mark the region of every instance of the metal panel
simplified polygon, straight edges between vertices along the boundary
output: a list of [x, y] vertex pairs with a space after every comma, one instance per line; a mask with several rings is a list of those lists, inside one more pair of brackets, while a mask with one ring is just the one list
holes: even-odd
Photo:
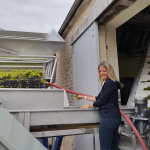
[[9, 150], [4, 144], [0, 142], [0, 150]]
[[[27, 110], [38, 110], [57, 109], [63, 109], [64, 107], [64, 101], [68, 101], [67, 100], [67, 99], [64, 95], [67, 93], [63, 90], [59, 89], [51, 90], [53, 89], [27, 89], [9, 88], [1, 88], [0, 91], [0, 100], [2, 100], [3, 106], [8, 110], [13, 110], [17, 111], [22, 110], [22, 111]], [[65, 97], [65, 100], [64, 99]]]
[[46, 148], [40, 144], [40, 142], [33, 137], [33, 135], [28, 132], [13, 116], [8, 113], [8, 111], [1, 107], [0, 108], [0, 142], [0, 149], [5, 150], [9, 149], [10, 150], [46, 150]]
[[[99, 43], [98, 30], [98, 26], [96, 22], [94, 22], [87, 30], [73, 45], [73, 71], [74, 87], [74, 91], [75, 91], [91, 95], [95, 96], [98, 95], [99, 91], [98, 90], [98, 65], [100, 61], [99, 58]], [[81, 106], [91, 102], [84, 100], [77, 102], [75, 99], [74, 104], [76, 106]]]
[[29, 56], [34, 57], [44, 55], [45, 57], [52, 56], [58, 51], [65, 45], [65, 41], [59, 36], [55, 30], [52, 30], [49, 34], [43, 33], [24, 32], [0, 30], [0, 52], [1, 56]]
[[30, 124], [31, 126], [48, 125], [66, 124], [74, 124], [91, 123], [96, 123], [100, 121], [100, 119], [99, 114], [97, 109], [97, 111], [94, 109], [85, 110], [77, 109], [68, 109], [64, 110], [66, 109], [62, 110], [53, 110], [47, 111], [33, 111], [29, 113], [31, 113]]
[[84, 135], [81, 135], [75, 136], [75, 149], [80, 150], [95, 150], [93, 144], [94, 140], [93, 142], [93, 134], [88, 134]]
[[87, 134], [93, 133], [95, 131], [93, 129], [89, 129], [81, 128], [82, 129], [77, 129], [65, 130], [53, 131], [39, 132], [31, 132], [32, 135], [37, 138], [50, 137], [64, 136], [68, 135], [66, 136], [72, 135]]
[[[98, 95], [99, 92], [98, 87], [98, 69], [97, 69], [100, 62], [99, 53], [99, 41], [98, 30], [98, 26], [97, 22], [94, 22], [73, 45], [73, 71], [74, 87], [74, 91], [75, 91], [91, 95], [95, 96]], [[76, 149], [81, 150], [91, 150], [94, 148], [90, 146], [94, 144], [92, 142], [91, 144], [93, 137], [90, 135], [78, 135], [77, 137], [76, 135], [75, 141]], [[74, 101], [74, 105], [77, 106], [81, 106], [85, 104], [92, 103], [85, 100], [79, 101], [78, 103], [75, 99]], [[91, 119], [88, 115], [87, 117]]]

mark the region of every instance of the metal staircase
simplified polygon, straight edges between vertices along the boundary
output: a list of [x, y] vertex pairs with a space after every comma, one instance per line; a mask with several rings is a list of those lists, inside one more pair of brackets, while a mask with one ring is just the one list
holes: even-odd
[[[147, 97], [150, 93], [150, 91], [148, 90], [144, 90], [144, 88], [150, 87], [150, 75], [148, 74], [150, 71], [150, 44], [149, 44], [150, 42], [148, 42], [147, 48], [146, 48], [141, 61], [138, 73], [134, 81], [131, 92], [129, 98], [127, 105], [130, 106], [134, 106], [134, 98], [143, 97]], [[150, 101], [148, 101], [148, 107], [150, 107]]]
[[[147, 52], [143, 68], [142, 69], [139, 82], [138, 83], [138, 84], [135, 97], [147, 97], [150, 93], [150, 91], [148, 90], [143, 90], [143, 89], [148, 87], [149, 86], [150, 88], [150, 73], [149, 75], [150, 69], [150, 47], [149, 47]], [[150, 107], [150, 101], [148, 101], [148, 107]]]

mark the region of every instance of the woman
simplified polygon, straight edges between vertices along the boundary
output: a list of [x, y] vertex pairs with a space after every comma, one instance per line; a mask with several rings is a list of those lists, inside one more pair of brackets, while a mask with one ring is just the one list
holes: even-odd
[[103, 84], [102, 88], [98, 96], [94, 97], [88, 97], [79, 95], [77, 98], [81, 100], [82, 99], [86, 99], [86, 100], [94, 102], [95, 103], [92, 103], [82, 106], [81, 109], [88, 109], [94, 107], [99, 107], [100, 116], [101, 116], [99, 131], [100, 143], [100, 149], [103, 150], [120, 150], [117, 143], [118, 139], [118, 130], [121, 120], [121, 116], [119, 107], [118, 102], [118, 88], [119, 90], [121, 86], [119, 81], [116, 76], [113, 68], [108, 62], [104, 61], [100, 63], [99, 67], [98, 65], [99, 77], [99, 82], [102, 82]]

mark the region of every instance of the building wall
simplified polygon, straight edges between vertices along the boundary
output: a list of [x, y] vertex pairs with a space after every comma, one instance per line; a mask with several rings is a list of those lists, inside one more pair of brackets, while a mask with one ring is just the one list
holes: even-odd
[[[66, 42], [66, 44], [61, 50], [56, 53], [56, 55], [58, 59], [57, 67], [56, 82], [59, 86], [61, 86], [70, 90], [73, 90], [73, 72], [72, 55], [72, 46], [70, 46], [69, 41], [70, 43], [70, 39], [72, 36], [76, 31], [89, 15], [94, 8], [95, 6], [99, 1], [100, 0], [94, 0], [90, 1], [89, 5], [86, 6], [81, 12], [73, 26], [69, 31], [67, 35], [65, 33], [65, 37], [63, 34], [62, 36]], [[69, 105], [72, 106], [74, 105], [73, 100], [73, 95], [68, 93], [67, 94], [69, 102]]]
[[[65, 88], [70, 89], [68, 90], [73, 90], [73, 68], [72, 51], [72, 46], [70, 46], [69, 41], [70, 43], [70, 39], [72, 36], [76, 31], [89, 15], [94, 8], [97, 4], [100, 1], [98, 0], [92, 0], [88, 3], [90, 4], [85, 6], [81, 6], [77, 9], [81, 11], [80, 13], [80, 15], [76, 16], [76, 20], [72, 28], [66, 33], [68, 34], [62, 35], [62, 36], [66, 42], [66, 45], [61, 50], [56, 53], [56, 55], [58, 59], [57, 67], [56, 80], [56, 84]], [[73, 136], [67, 136], [69, 137], [65, 137], [62, 142], [61, 150], [74, 150], [75, 148], [75, 137]], [[69, 104], [70, 106], [74, 106], [74, 102], [73, 95], [68, 93], [67, 92], [68, 101], [69, 99]], [[83, 9], [82, 12], [80, 9], [82, 8]]]
[[[69, 44], [70, 44], [70, 40], [75, 33], [90, 14], [99, 1], [106, 1], [104, 0], [86, 0], [90, 2], [85, 5], [83, 4], [77, 9], [81, 12], [77, 14], [79, 15], [74, 15], [73, 21], [71, 21], [67, 27], [67, 31], [63, 33], [62, 37], [66, 40], [66, 43], [65, 47], [58, 52], [57, 53], [58, 60], [57, 69], [56, 84], [68, 89], [73, 90], [73, 77], [72, 48]], [[149, 4], [149, 0], [145, 0], [146, 2], [144, 4], [138, 5], [139, 2], [143, 3], [143, 1], [137, 1], [133, 7], [128, 9], [133, 10], [137, 10], [133, 13], [132, 13], [127, 9], [123, 11], [123, 13], [118, 14], [116, 18], [115, 16], [109, 23], [104, 26], [100, 26], [99, 28], [100, 42], [100, 57], [101, 61], [106, 60], [112, 64], [116, 73], [117, 77], [119, 77], [118, 57], [117, 53], [116, 36], [116, 28], [120, 26], [122, 24], [129, 19], [141, 10], [142, 8], [141, 6], [145, 7], [145, 5]], [[70, 146], [74, 144], [74, 139], [73, 135], [71, 139], [71, 137], [65, 137], [62, 144], [61, 150], [67, 150], [69, 146], [70, 147], [71, 147], [69, 150], [75, 149], [75, 146]], [[70, 106], [74, 105], [73, 99], [73, 95], [69, 94], [67, 94]], [[102, 44], [101, 46], [102, 40], [104, 44]], [[125, 19], [124, 15], [125, 16], [127, 17]], [[139, 9], [136, 8], [140, 7]], [[84, 3], [85, 1], [82, 2]]]

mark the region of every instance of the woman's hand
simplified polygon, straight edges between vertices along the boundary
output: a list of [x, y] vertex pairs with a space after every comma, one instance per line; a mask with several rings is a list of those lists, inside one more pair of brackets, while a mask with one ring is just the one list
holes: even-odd
[[85, 96], [79, 95], [77, 96], [77, 100], [80, 100], [85, 98]]
[[89, 109], [89, 107], [90, 109], [89, 104], [87, 104], [83, 106], [79, 109]]

